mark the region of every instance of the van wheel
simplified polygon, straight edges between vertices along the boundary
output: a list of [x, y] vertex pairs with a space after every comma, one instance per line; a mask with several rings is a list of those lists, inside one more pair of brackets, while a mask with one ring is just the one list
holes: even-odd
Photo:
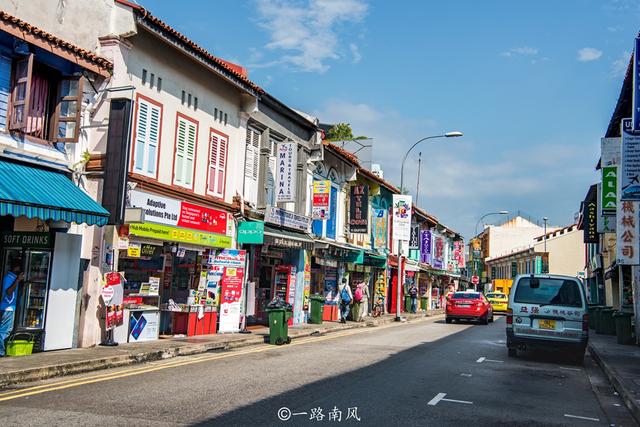
[[513, 357], [511, 358], [517, 357], [517, 349], [515, 348], [508, 348], [508, 357]]

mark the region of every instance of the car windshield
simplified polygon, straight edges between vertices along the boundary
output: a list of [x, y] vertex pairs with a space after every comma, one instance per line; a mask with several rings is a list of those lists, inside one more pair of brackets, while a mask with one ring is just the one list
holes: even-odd
[[486, 295], [487, 298], [506, 298], [506, 295], [501, 293], [491, 293]]
[[480, 295], [479, 293], [471, 292], [457, 292], [453, 294], [453, 299], [480, 299]]
[[543, 278], [535, 279], [539, 282], [539, 286], [532, 286], [532, 282], [531, 278], [522, 278], [519, 282], [515, 294], [514, 301], [518, 303], [529, 303], [533, 304], [561, 306], [578, 307], [582, 307], [582, 299], [580, 293], [579, 284], [574, 280], [569, 280], [549, 278]]

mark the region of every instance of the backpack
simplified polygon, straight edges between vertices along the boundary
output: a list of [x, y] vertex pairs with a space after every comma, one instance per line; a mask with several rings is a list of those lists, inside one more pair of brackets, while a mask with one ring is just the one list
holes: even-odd
[[345, 285], [341, 291], [341, 295], [340, 293], [342, 303], [344, 304], [348, 304], [351, 302], [351, 298], [347, 289], [347, 286], [349, 285]]
[[361, 302], [363, 298], [363, 290], [361, 285], [358, 285], [356, 289], [354, 294], [354, 298], [355, 302]]
[[409, 290], [409, 295], [413, 297], [413, 296], [417, 296], [417, 290], [415, 286], [412, 286]]

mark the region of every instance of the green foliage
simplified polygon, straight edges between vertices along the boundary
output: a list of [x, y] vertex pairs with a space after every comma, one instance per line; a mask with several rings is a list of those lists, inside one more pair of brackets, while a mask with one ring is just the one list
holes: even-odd
[[330, 141], [349, 141], [356, 140], [369, 139], [365, 136], [360, 136], [354, 137], [352, 129], [349, 123], [338, 123], [332, 127], [329, 131], [326, 138]]

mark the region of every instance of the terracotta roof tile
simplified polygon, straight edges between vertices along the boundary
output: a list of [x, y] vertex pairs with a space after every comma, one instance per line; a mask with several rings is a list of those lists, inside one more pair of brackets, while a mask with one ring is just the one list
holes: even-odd
[[0, 10], [0, 21], [19, 28], [22, 32], [33, 35], [75, 55], [93, 64], [99, 68], [112, 72], [113, 68], [113, 64], [108, 60], [99, 56], [92, 52], [81, 48], [71, 43], [61, 39], [37, 27], [7, 13]]

